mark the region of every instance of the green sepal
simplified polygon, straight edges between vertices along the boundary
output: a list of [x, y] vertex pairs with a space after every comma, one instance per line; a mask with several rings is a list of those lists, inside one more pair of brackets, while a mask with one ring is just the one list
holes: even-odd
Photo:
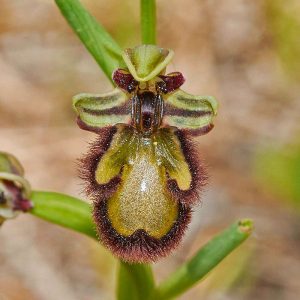
[[163, 123], [166, 126], [173, 126], [179, 129], [184, 129], [189, 130], [196, 133], [202, 134], [208, 132], [213, 126], [213, 120], [217, 113], [218, 104], [215, 98], [211, 96], [204, 96], [192, 95], [185, 92], [181, 90], [176, 91], [165, 98], [165, 113]]
[[130, 107], [128, 103], [128, 97], [126, 93], [117, 88], [116, 87], [113, 91], [105, 94], [87, 94], [85, 93], [77, 95], [73, 97], [73, 108], [77, 113], [80, 120], [80, 125], [85, 129], [93, 131], [109, 126], [113, 126], [119, 123], [123, 123], [126, 124], [130, 123], [131, 118]]
[[0, 172], [6, 172], [18, 175], [24, 175], [24, 170], [22, 166], [15, 156], [5, 152], [0, 152]]
[[163, 72], [166, 67], [170, 62], [174, 54], [172, 50], [166, 49], [161, 48], [153, 45], [142, 45], [132, 48], [126, 49], [123, 53], [123, 59], [134, 79], [140, 82], [143, 82], [151, 80], [159, 74]]

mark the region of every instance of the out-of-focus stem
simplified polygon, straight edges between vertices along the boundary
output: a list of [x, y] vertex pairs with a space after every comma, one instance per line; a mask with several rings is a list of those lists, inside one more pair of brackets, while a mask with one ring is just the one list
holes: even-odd
[[31, 195], [30, 199], [34, 206], [30, 213], [40, 218], [50, 222], [73, 230], [78, 232], [83, 233], [95, 239], [97, 239], [96, 231], [92, 219], [91, 208], [89, 204], [81, 200], [71, 196], [54, 192], [34, 191]]
[[153, 293], [155, 284], [153, 276], [152, 269], [150, 265], [142, 264], [131, 264], [126, 262], [120, 261], [118, 272], [117, 285], [117, 300], [146, 300], [150, 299]]
[[234, 224], [222, 232], [210, 241], [203, 247], [199, 250], [193, 258], [184, 264], [168, 278], [158, 286], [155, 295], [156, 299], [171, 299], [183, 293], [201, 280], [231, 252], [249, 237], [253, 229], [253, 223], [251, 220], [245, 219]]
[[141, 25], [142, 44], [151, 44], [155, 45], [156, 43], [156, 1], [154, 0], [141, 0], [140, 3]]

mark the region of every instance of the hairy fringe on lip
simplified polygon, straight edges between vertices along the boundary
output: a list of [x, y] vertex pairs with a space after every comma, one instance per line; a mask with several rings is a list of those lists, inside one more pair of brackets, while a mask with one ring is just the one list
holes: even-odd
[[101, 185], [96, 182], [95, 175], [96, 169], [99, 162], [104, 154], [109, 148], [114, 135], [117, 131], [117, 129], [114, 125], [113, 127], [105, 128], [98, 132], [98, 138], [92, 143], [90, 145], [89, 151], [80, 159], [78, 164], [79, 170], [79, 177], [85, 182], [85, 186], [84, 190], [87, 195], [94, 201], [99, 201], [99, 199], [103, 199], [108, 197], [116, 191], [121, 180], [120, 176], [117, 176], [111, 180], [108, 184]]
[[94, 202], [94, 211], [93, 213], [95, 221], [97, 225], [99, 235], [101, 240], [107, 248], [111, 250], [114, 254], [123, 260], [130, 262], [149, 263], [157, 261], [160, 258], [167, 256], [174, 249], [175, 249], [182, 239], [189, 223], [191, 219], [191, 207], [186, 207], [180, 204], [178, 218], [168, 233], [159, 239], [152, 237], [143, 230], [138, 230], [133, 234], [129, 236], [124, 236], [118, 233], [112, 226], [107, 216], [106, 200], [101, 200]]
[[129, 236], [124, 236], [116, 231], [108, 217], [107, 206], [107, 202], [110, 198], [117, 190], [121, 182], [121, 174], [113, 178], [109, 183], [101, 185], [96, 182], [95, 173], [99, 162], [110, 146], [114, 136], [117, 132], [117, 127], [113, 127], [105, 128], [98, 132], [98, 137], [95, 142], [91, 143], [89, 151], [79, 162], [80, 176], [85, 182], [85, 192], [93, 201], [93, 215], [100, 241], [115, 254], [119, 258], [129, 262], [137, 262], [148, 263], [157, 261], [160, 258], [169, 255], [171, 251], [177, 247], [181, 240], [191, 220], [192, 208], [194, 205], [200, 202], [200, 195], [208, 177], [202, 162], [200, 161], [198, 151], [187, 133], [177, 130], [175, 134], [179, 140], [182, 151], [187, 162], [192, 176], [192, 180], [190, 189], [184, 191], [180, 190], [175, 180], [168, 179], [167, 184], [167, 189], [176, 202], [178, 200], [178, 217], [168, 232], [160, 238], [155, 238], [151, 236], [144, 230], [138, 230]]

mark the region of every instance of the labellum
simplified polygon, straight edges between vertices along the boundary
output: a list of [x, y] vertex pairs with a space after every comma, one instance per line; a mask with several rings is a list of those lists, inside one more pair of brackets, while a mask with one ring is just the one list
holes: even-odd
[[191, 218], [192, 207], [200, 201], [200, 194], [207, 177], [196, 149], [192, 141], [192, 136], [205, 134], [213, 128], [213, 119], [216, 114], [217, 103], [213, 97], [190, 95], [179, 88], [186, 81], [180, 72], [165, 74], [165, 70], [173, 55], [173, 51], [150, 45], [143, 45], [136, 48], [124, 50], [123, 57], [128, 69], [117, 69], [113, 74], [113, 79], [117, 87], [111, 92], [99, 95], [81, 94], [74, 97], [73, 105], [78, 115], [78, 124], [83, 129], [95, 132], [100, 136], [91, 146], [89, 151], [81, 161], [81, 175], [86, 181], [86, 192], [93, 200], [93, 214], [101, 241], [118, 257], [128, 262], [152, 262], [169, 254], [180, 242]]

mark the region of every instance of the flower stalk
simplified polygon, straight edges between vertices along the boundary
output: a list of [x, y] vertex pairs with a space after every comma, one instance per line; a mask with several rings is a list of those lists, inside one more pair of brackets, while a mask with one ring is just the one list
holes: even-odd
[[200, 281], [225, 258], [229, 254], [249, 237], [253, 230], [253, 221], [248, 219], [243, 219], [233, 224], [215, 237], [203, 247], [188, 261], [172, 274], [163, 282], [159, 286], [156, 291], [157, 299], [171, 299], [183, 293]]
[[142, 43], [145, 44], [151, 44], [155, 45], [156, 43], [156, 1], [154, 0], [141, 0], [140, 3], [141, 26], [141, 31]]

